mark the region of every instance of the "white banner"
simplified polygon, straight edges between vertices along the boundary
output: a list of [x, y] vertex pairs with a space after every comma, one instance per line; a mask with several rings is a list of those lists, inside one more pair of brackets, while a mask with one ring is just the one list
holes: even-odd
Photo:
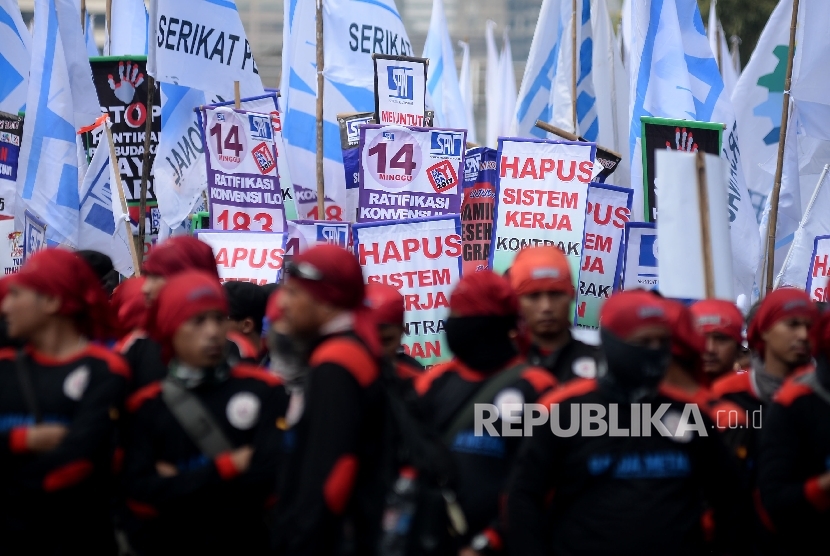
[[260, 285], [279, 282], [284, 264], [285, 249], [288, 233], [235, 232], [231, 231], [197, 231], [197, 238], [212, 247], [221, 282], [236, 281], [252, 282]]
[[594, 143], [558, 142], [500, 138], [498, 150], [498, 181], [494, 219], [493, 246], [490, 253], [490, 267], [501, 274], [509, 268], [518, 251], [529, 245], [555, 245], [568, 256], [574, 281], [579, 275], [588, 190], [596, 149]]
[[333, 244], [351, 250], [351, 224], [347, 222], [315, 221], [288, 221], [288, 241], [286, 247], [286, 257], [291, 257], [299, 254], [316, 245], [325, 244]]
[[405, 298], [405, 334], [403, 341], [405, 351], [426, 365], [448, 360], [451, 356], [446, 342], [445, 321], [449, 313], [449, 295], [460, 279], [462, 262], [461, 223], [458, 215], [391, 223], [358, 224], [354, 226], [355, 249], [367, 283], [385, 283], [398, 289]]
[[418, 59], [395, 57], [375, 57], [375, 95], [377, 120], [378, 124], [389, 124], [424, 127], [426, 83], [426, 59]]
[[830, 235], [816, 237], [810, 265], [810, 271], [807, 278], [806, 289], [807, 293], [811, 295], [814, 301], [827, 302], [830, 298], [830, 292], [828, 286], [830, 282]]
[[620, 287], [615, 289], [627, 290], [640, 289], [654, 290], [658, 288], [658, 251], [656, 225], [652, 223], [630, 222], [625, 224], [625, 247], [623, 253], [623, 269]]
[[461, 213], [462, 165], [466, 141], [466, 130], [435, 129], [395, 126], [365, 125], [360, 128], [360, 174], [358, 212], [358, 222], [410, 219]]

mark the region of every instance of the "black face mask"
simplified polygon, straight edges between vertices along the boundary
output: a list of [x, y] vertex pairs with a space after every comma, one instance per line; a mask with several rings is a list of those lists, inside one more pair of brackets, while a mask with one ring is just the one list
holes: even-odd
[[601, 329], [600, 334], [607, 367], [607, 373], [602, 379], [603, 384], [614, 392], [628, 401], [635, 402], [653, 396], [665, 374], [671, 360], [671, 347], [668, 341], [658, 349], [653, 349], [627, 344], [609, 331]]
[[450, 317], [446, 322], [446, 331], [449, 348], [460, 361], [474, 370], [488, 372], [500, 369], [518, 353], [508, 334], [516, 327], [516, 316], [481, 316], [479, 317]]

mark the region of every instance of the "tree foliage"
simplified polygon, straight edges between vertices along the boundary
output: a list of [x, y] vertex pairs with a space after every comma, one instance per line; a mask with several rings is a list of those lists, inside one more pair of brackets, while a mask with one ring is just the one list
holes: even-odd
[[[756, 45], [761, 33], [778, 1], [779, 0], [718, 0], [716, 6], [717, 14], [721, 21], [729, 44], [729, 37], [734, 35], [740, 38], [741, 42], [739, 47], [742, 67], [746, 65]], [[708, 20], [711, 0], [697, 0], [705, 24]]]

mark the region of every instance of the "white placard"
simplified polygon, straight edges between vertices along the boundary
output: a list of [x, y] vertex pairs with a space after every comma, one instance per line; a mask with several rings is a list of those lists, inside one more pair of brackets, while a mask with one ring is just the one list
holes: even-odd
[[209, 245], [213, 251], [221, 281], [243, 281], [256, 283], [260, 285], [279, 282], [284, 264], [285, 249], [288, 233], [237, 232], [229, 231], [225, 232], [208, 230], [197, 232], [197, 238]]

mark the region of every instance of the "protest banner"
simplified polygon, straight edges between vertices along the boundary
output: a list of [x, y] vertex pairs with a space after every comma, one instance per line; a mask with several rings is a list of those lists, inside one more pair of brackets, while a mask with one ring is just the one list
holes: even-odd
[[708, 154], [719, 155], [721, 151], [722, 136], [724, 128], [722, 123], [702, 122], [649, 117], [641, 117], [642, 152], [644, 199], [644, 213], [646, 222], [655, 222], [657, 218], [657, 197], [655, 189], [655, 151], [671, 150], [690, 152], [701, 151]]
[[618, 269], [624, 236], [625, 224], [630, 221], [630, 215], [633, 193], [631, 189], [596, 183], [591, 183], [588, 188], [587, 210], [581, 262], [577, 292], [575, 324], [580, 327], [597, 328], [599, 324], [599, 312], [604, 302], [612, 293]]
[[378, 54], [373, 54], [374, 70], [375, 120], [380, 124], [385, 124], [424, 127], [427, 69], [428, 59]]
[[488, 268], [493, 228], [493, 219], [497, 173], [497, 150], [485, 147], [477, 147], [467, 151], [465, 155], [464, 172], [464, 192], [461, 212], [463, 259], [463, 272], [468, 273]]
[[13, 217], [2, 217], [0, 220], [0, 238], [4, 238], [0, 242], [0, 266], [3, 270], [3, 277], [18, 272], [24, 260], [23, 233], [15, 230]]
[[203, 142], [207, 147], [205, 157], [208, 182], [208, 202], [212, 229], [219, 230], [281, 232], [286, 230], [286, 220], [282, 194], [277, 173], [272, 123], [270, 114], [256, 113], [224, 107], [201, 107], [199, 119]]
[[658, 261], [658, 271], [661, 292], [667, 297], [690, 300], [716, 298], [735, 301], [732, 268], [732, 248], [730, 236], [727, 195], [728, 187], [724, 161], [717, 155], [664, 150], [655, 152], [656, 191], [661, 200], [661, 215], [656, 225], [658, 249], [662, 254]]
[[359, 129], [361, 125], [375, 123], [374, 114], [369, 112], [347, 114], [338, 114], [337, 119], [340, 130], [341, 149], [343, 161], [346, 186], [346, 208], [347, 220], [354, 221], [357, 217], [357, 212], [360, 177], [360, 134]]
[[367, 283], [383, 283], [396, 287], [405, 298], [405, 335], [402, 341], [405, 352], [427, 365], [447, 360], [451, 357], [446, 341], [445, 324], [449, 311], [449, 300], [451, 292], [460, 279], [462, 267], [461, 223], [458, 214], [390, 223], [357, 224], [353, 226], [355, 250]]
[[657, 289], [659, 285], [658, 276], [658, 252], [656, 227], [655, 223], [626, 222], [625, 227], [625, 240], [622, 254], [622, 272], [619, 280], [613, 289], [618, 290], [644, 289], [651, 290]]
[[287, 232], [275, 233], [206, 230], [196, 232], [196, 236], [212, 248], [221, 282], [236, 281], [252, 282], [260, 285], [279, 282], [284, 264], [285, 249], [288, 236]]
[[592, 173], [596, 147], [594, 143], [500, 138], [498, 146], [498, 178], [490, 268], [499, 273], [506, 271], [521, 248], [531, 245], [555, 245], [568, 256], [575, 288], [579, 272], [587, 204], [587, 192]]
[[462, 166], [466, 137], [466, 130], [433, 129], [398, 126], [365, 125], [360, 127], [360, 173], [358, 222], [369, 222], [418, 218], [460, 213], [461, 191]]
[[288, 237], [285, 256], [287, 261], [293, 257], [316, 245], [323, 244], [332, 244], [351, 250], [351, 224], [347, 222], [315, 221], [288, 221], [287, 225]]
[[23, 118], [6, 112], [0, 112], [0, 215], [14, 216], [12, 208], [15, 197], [19, 155], [23, 130]]
[[815, 237], [809, 273], [807, 277], [806, 290], [816, 302], [825, 302], [830, 301], [830, 235], [824, 235]]
[[24, 213], [24, 232], [20, 239], [23, 261], [27, 260], [31, 255], [46, 247], [46, 223], [32, 212], [27, 209]]

